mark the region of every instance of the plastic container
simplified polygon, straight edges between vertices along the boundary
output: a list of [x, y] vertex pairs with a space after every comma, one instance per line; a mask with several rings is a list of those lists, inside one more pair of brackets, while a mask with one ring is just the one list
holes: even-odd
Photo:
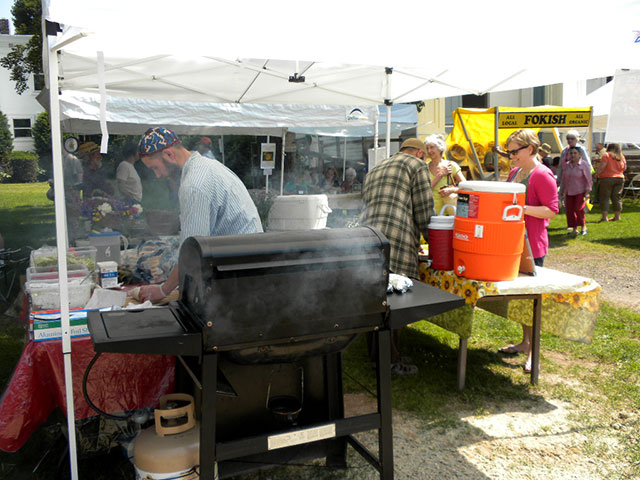
[[524, 218], [525, 186], [517, 183], [482, 181], [466, 181], [459, 184], [458, 200], [453, 235], [453, 269], [457, 275], [468, 278], [487, 281], [511, 280], [517, 277], [523, 248], [525, 227]]
[[432, 260], [431, 267], [438, 270], [453, 270], [453, 244], [454, 216], [445, 216], [444, 214], [447, 208], [452, 209], [455, 215], [456, 208], [452, 205], [444, 205], [439, 215], [431, 217], [428, 227], [429, 243], [429, 258]]
[[[42, 281], [33, 281], [25, 283], [25, 291], [29, 294], [32, 311], [45, 310], [60, 309], [60, 296], [59, 282], [55, 280], [44, 280]], [[84, 308], [90, 298], [95, 285], [92, 279], [81, 279], [75, 278], [68, 281], [69, 308]]]
[[95, 258], [96, 262], [100, 262], [113, 261], [120, 265], [120, 253], [121, 235], [118, 231], [89, 234], [89, 240], [92, 246], [96, 248], [96, 256]]
[[[57, 266], [45, 266], [41, 267], [27, 267], [26, 280], [29, 282], [33, 281], [36, 282], [46, 280], [52, 280], [57, 281], [59, 277], [58, 268]], [[67, 266], [67, 275], [69, 279], [74, 278], [79, 278], [81, 279], [91, 274], [86, 265], [78, 264], [72, 264]]]
[[199, 477], [196, 467], [199, 463], [199, 448], [200, 432], [199, 425], [195, 422], [193, 398], [185, 394], [173, 394], [163, 396], [160, 400], [160, 408], [155, 409], [155, 425], [142, 431], [135, 441], [133, 452], [136, 478], [150, 480], [178, 479], [182, 480], [195, 479]]
[[[83, 265], [87, 267], [89, 271], [95, 271], [96, 261], [96, 248], [92, 246], [84, 247], [72, 247], [67, 250], [67, 265]], [[58, 261], [57, 254], [57, 248], [46, 246], [31, 252], [30, 263], [30, 267], [57, 266]]]
[[328, 204], [328, 199], [327, 195], [322, 194], [320, 195], [300, 195], [278, 196], [275, 200], [269, 212], [268, 219], [268, 230], [273, 231], [300, 230], [321, 229], [326, 227], [328, 215], [332, 211]]

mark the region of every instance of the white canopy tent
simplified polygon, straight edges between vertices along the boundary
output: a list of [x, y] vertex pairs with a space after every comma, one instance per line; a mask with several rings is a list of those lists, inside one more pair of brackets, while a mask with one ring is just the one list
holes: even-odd
[[[99, 94], [103, 150], [108, 140], [107, 114], [111, 97], [183, 102], [220, 103], [350, 105], [384, 105], [464, 94], [478, 94], [612, 75], [616, 68], [633, 68], [640, 60], [633, 30], [638, 28], [639, 5], [621, 0], [610, 0], [605, 8], [596, 0], [559, 2], [542, 0], [519, 11], [510, 0], [479, 2], [440, 2], [428, 6], [416, 0], [393, 3], [392, 13], [387, 2], [356, 0], [349, 2], [330, 0], [303, 8], [295, 1], [247, 2], [212, 2], [185, 0], [178, 5], [168, 0], [156, 0], [153, 4], [120, 0], [43, 0], [45, 68], [50, 91], [55, 93], [50, 104], [55, 190], [63, 192], [60, 132], [60, 97], [69, 91]], [[59, 254], [60, 290], [72, 477], [77, 479], [71, 371], [66, 260], [66, 223], [64, 202], [56, 202], [57, 245]], [[533, 25], [544, 25], [548, 32], [562, 32], [575, 26], [576, 32], [599, 32], [602, 25], [611, 26], [601, 35], [561, 35], [563, 55], [551, 55], [541, 62], [541, 36], [532, 33]], [[381, 41], [375, 34], [383, 16], [390, 20], [391, 33]], [[599, 61], [567, 61], [567, 51], [574, 56], [582, 51]], [[387, 150], [391, 123], [387, 107]], [[61, 24], [63, 31], [56, 33], [54, 24]]]

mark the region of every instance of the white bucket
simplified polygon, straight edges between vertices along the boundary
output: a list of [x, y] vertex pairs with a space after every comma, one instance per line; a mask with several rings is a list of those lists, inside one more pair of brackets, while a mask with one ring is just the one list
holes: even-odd
[[269, 212], [268, 219], [268, 231], [274, 231], [299, 230], [321, 229], [326, 227], [328, 214], [332, 211], [329, 207], [327, 195], [322, 194], [320, 195], [300, 195], [278, 196], [275, 200]]

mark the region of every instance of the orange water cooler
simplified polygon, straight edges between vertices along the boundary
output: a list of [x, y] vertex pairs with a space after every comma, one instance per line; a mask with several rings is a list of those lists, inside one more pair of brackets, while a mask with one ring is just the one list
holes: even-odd
[[459, 183], [459, 188], [453, 236], [453, 269], [457, 275], [467, 278], [488, 281], [512, 280], [518, 276], [520, 260], [524, 244], [525, 225], [524, 220], [525, 188], [524, 184], [490, 181], [467, 181]]

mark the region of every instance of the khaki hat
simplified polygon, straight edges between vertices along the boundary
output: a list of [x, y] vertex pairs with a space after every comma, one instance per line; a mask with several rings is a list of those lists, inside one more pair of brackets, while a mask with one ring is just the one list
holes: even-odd
[[550, 145], [546, 143], [543, 143], [539, 148], [539, 150], [547, 154], [551, 154], [552, 151]]
[[400, 150], [404, 149], [405, 148], [412, 148], [414, 149], [426, 151], [426, 148], [424, 142], [417, 138], [409, 138], [403, 142], [400, 148]]

